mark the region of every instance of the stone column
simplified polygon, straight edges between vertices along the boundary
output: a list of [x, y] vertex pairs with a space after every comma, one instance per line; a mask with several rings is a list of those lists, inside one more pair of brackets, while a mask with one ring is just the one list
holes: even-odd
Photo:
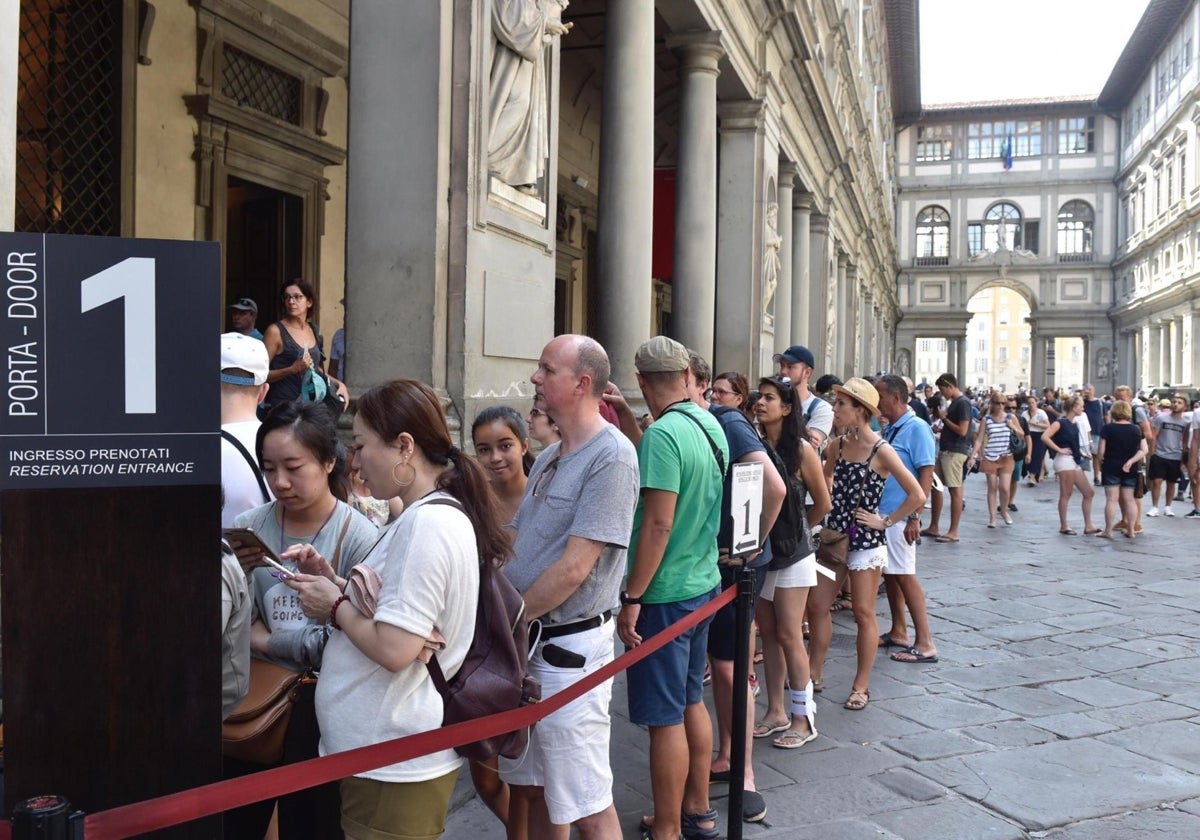
[[608, 352], [614, 380], [626, 394], [638, 394], [633, 360], [638, 345], [649, 337], [651, 326], [651, 276], [654, 128], [655, 15], [653, 5], [642, 0], [610, 0], [606, 9], [601, 128], [597, 262], [599, 288], [596, 336]]
[[348, 172], [346, 238], [346, 330], [352, 389], [357, 390], [394, 378], [399, 372], [442, 388], [445, 384], [446, 310], [450, 118], [451, 39], [443, 27], [451, 24], [437, 3], [396, 3], [391, 0], [356, 0], [350, 20], [350, 75], [355, 79], [349, 93], [348, 158], [355, 162]]
[[814, 253], [821, 254], [824, 250], [812, 248], [810, 221], [812, 202], [810, 195], [805, 194], [794, 198], [792, 229], [792, 266], [791, 313], [790, 318], [791, 334], [787, 338], [788, 344], [800, 343], [812, 349], [812, 330], [810, 318], [811, 302], [811, 260], [815, 258]]
[[717, 306], [721, 314], [714, 328], [714, 370], [743, 370], [752, 378], [760, 367], [756, 348], [761, 330], [761, 287], [763, 252], [763, 149], [765, 108], [760, 100], [721, 102], [718, 108], [720, 121], [718, 201]]
[[1184, 316], [1176, 316], [1171, 322], [1172, 348], [1172, 354], [1171, 377], [1169, 381], [1172, 384], [1192, 384], [1190, 378], [1185, 378], [1183, 373], [1184, 363]]
[[1157, 362], [1154, 380], [1151, 384], [1156, 386], [1170, 381], [1170, 362], [1171, 356], [1170, 333], [1170, 322], [1166, 320], [1161, 320], [1156, 327], [1157, 335]]
[[1046, 370], [1045, 368], [1046, 381], [1043, 383], [1043, 387], [1058, 387], [1056, 367], [1056, 339], [1052, 337], [1045, 338], [1045, 348]]
[[849, 354], [844, 337], [849, 333], [847, 294], [848, 255], [839, 251], [837, 259], [837, 286], [831, 286], [830, 293], [836, 296], [835, 311], [837, 316], [826, 328], [830, 331], [826, 343], [832, 343], [834, 364], [834, 369], [843, 382], [849, 375], [845, 372], [848, 368], [847, 358]]
[[712, 362], [716, 291], [717, 163], [717, 102], [716, 83], [719, 59], [724, 53], [719, 32], [697, 32], [668, 37], [667, 45], [680, 59], [680, 100], [678, 130], [674, 243], [673, 318], [675, 338]]
[[1197, 366], [1197, 318], [1194, 310], [1189, 309], [1183, 317], [1182, 344], [1182, 365], [1180, 382], [1195, 385], [1197, 374], [1200, 374], [1200, 370]]
[[12, 231], [15, 223], [15, 188], [17, 105], [17, 86], [19, 51], [19, 18], [20, 0], [0, 0], [0, 66], [6, 69], [0, 80], [0, 231]]
[[1043, 385], [1042, 379], [1045, 375], [1045, 345], [1042, 337], [1032, 325], [1031, 327], [1030, 337], [1031, 353], [1028, 387], [1031, 392], [1038, 393]]
[[1139, 353], [1141, 363], [1136, 377], [1131, 376], [1131, 381], [1129, 383], [1136, 393], [1139, 388], [1144, 385], [1157, 385], [1158, 365], [1157, 353], [1159, 344], [1157, 331], [1148, 322], [1142, 325]]
[[967, 364], [967, 360], [968, 339], [965, 334], [960, 334], [956, 340], [956, 359], [955, 366], [960, 373], [958, 375], [960, 384], [965, 381], [968, 375]]
[[793, 277], [796, 258], [796, 244], [792, 208], [794, 182], [797, 171], [795, 164], [785, 162], [779, 164], [777, 189], [778, 223], [777, 232], [781, 239], [780, 254], [781, 265], [774, 305], [774, 333], [776, 351], [796, 343], [791, 338], [794, 330], [792, 326], [793, 298]]

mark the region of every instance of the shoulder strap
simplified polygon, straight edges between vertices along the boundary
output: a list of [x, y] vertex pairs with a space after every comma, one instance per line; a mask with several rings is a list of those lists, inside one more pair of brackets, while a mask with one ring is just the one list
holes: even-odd
[[251, 454], [246, 448], [233, 434], [226, 430], [222, 429], [221, 434], [222, 438], [230, 442], [246, 461], [252, 470], [262, 493], [264, 504], [271, 501], [270, 494], [260, 469], [256, 461]]
[[719, 448], [710, 436], [708, 432], [697, 418], [680, 409], [670, 408], [663, 413], [678, 413], [686, 417], [699, 428], [704, 438], [709, 445], [713, 453], [722, 476], [726, 473], [724, 458]]
[[817, 404], [821, 397], [813, 395], [808, 407], [805, 411], [805, 419], [806, 423], [811, 419]]
[[340, 557], [343, 541], [348, 531], [350, 522], [354, 515], [354, 510], [348, 510], [342, 527], [340, 531], [330, 565], [334, 570], [336, 574], [340, 564]]

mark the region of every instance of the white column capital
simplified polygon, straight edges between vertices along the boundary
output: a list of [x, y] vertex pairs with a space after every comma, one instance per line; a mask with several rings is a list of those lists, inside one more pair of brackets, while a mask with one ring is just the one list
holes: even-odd
[[747, 132], [758, 131], [762, 129], [765, 121], [765, 103], [761, 100], [739, 100], [718, 103], [718, 116], [720, 120], [720, 128], [723, 133], [740, 131]]
[[811, 214], [813, 206], [813, 197], [811, 193], [803, 192], [797, 192], [793, 194], [793, 204], [795, 209], [805, 213]]
[[798, 173], [798, 168], [796, 164], [786, 161], [781, 161], [778, 166], [778, 184], [780, 189], [793, 189], [795, 179]]
[[725, 55], [721, 31], [699, 31], [674, 34], [666, 38], [666, 46], [677, 55], [681, 63], [680, 70], [681, 74], [695, 72], [705, 72], [717, 77], [719, 73], [718, 61]]

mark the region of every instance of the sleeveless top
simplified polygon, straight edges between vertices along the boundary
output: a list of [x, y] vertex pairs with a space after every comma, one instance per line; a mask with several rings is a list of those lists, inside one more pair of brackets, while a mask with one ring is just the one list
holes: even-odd
[[989, 414], [983, 418], [987, 428], [985, 445], [983, 452], [983, 459], [989, 461], [997, 461], [1006, 455], [1010, 454], [1010, 429], [1007, 424], [1007, 420], [1010, 415], [1006, 414], [1004, 419], [997, 421]]
[[[271, 384], [264, 402], [270, 407], [295, 400], [300, 397], [303, 372], [287, 376]], [[275, 323], [280, 332], [283, 348], [270, 362], [270, 370], [286, 369], [302, 356], [304, 349], [295, 341], [281, 320]], [[315, 366], [321, 368], [324, 360], [320, 345], [319, 330], [316, 324], [309, 320], [308, 324], [317, 340], [314, 346], [307, 348]]]
[[[841, 449], [834, 469], [832, 493], [832, 508], [826, 519], [826, 527], [851, 534], [850, 550], [872, 549], [885, 545], [886, 540], [884, 532], [855, 523], [854, 514], [859, 507], [870, 511], [877, 511], [887, 479], [870, 469], [870, 463], [879, 447], [885, 443], [882, 439], [876, 443], [867, 459], [860, 462], [850, 462], [843, 459]], [[856, 526], [854, 533], [850, 529], [852, 525]]]
[[[1064, 416], [1058, 422], [1059, 427], [1052, 439], [1056, 446], [1061, 449], [1067, 449], [1077, 463], [1081, 460], [1081, 449], [1078, 428], [1075, 423]], [[1056, 458], [1059, 453], [1052, 452]]]

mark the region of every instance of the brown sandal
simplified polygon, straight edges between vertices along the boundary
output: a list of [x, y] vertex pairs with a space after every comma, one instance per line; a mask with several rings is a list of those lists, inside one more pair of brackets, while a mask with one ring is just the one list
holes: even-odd
[[865, 709], [869, 701], [869, 689], [857, 690], [859, 689], [853, 689], [844, 705], [845, 710], [858, 711]]

